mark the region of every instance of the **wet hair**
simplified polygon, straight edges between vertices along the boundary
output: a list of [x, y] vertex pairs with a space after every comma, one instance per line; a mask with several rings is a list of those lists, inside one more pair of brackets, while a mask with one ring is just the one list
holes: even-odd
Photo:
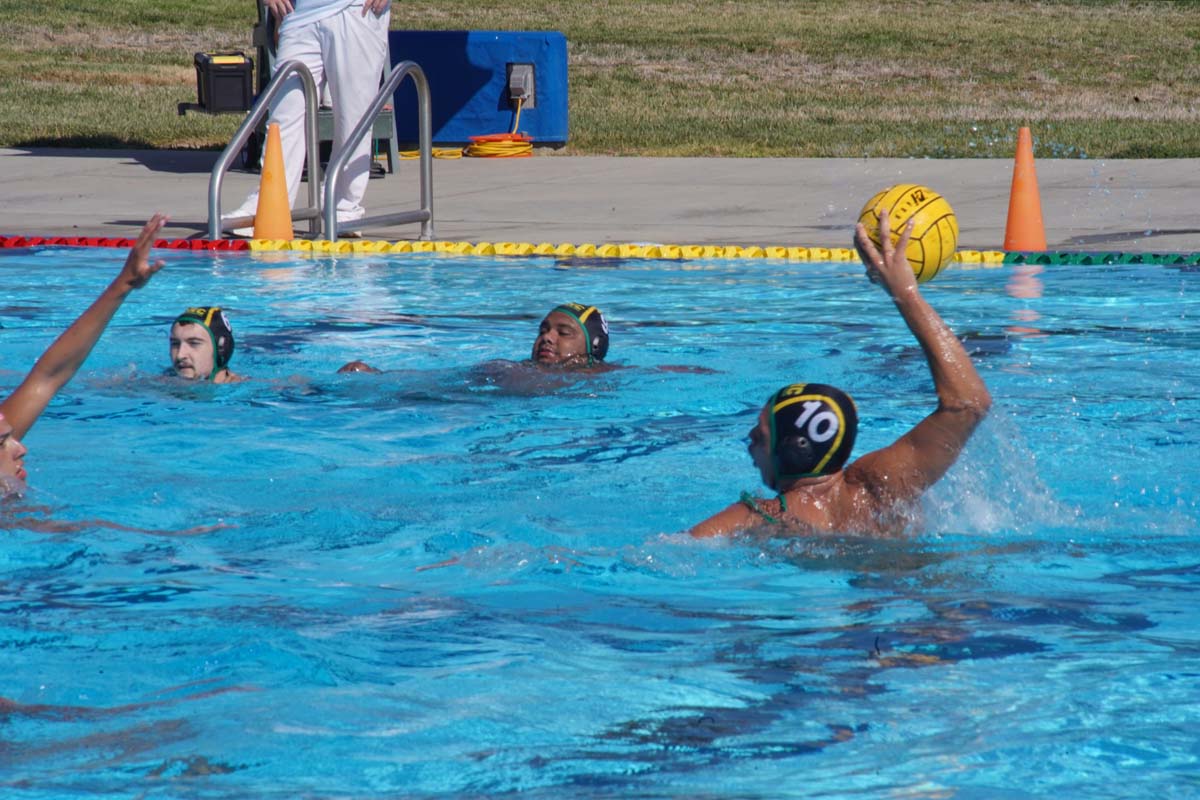
[[198, 324], [205, 328], [213, 342], [214, 364], [210, 379], [220, 370], [227, 366], [234, 351], [234, 338], [231, 326], [222, 308], [218, 306], [209, 307], [190, 307], [176, 318], [175, 323]]
[[594, 361], [602, 361], [607, 353], [609, 342], [608, 326], [601, 311], [594, 306], [586, 306], [576, 303], [564, 303], [555, 307], [550, 313], [561, 312], [573, 318], [579, 325], [587, 341], [588, 364]]
[[856, 407], [851, 397], [835, 387], [813, 383], [795, 383], [778, 390], [768, 400], [770, 431], [770, 451], [777, 481], [831, 474], [841, 469], [850, 456], [855, 440], [858, 421]]

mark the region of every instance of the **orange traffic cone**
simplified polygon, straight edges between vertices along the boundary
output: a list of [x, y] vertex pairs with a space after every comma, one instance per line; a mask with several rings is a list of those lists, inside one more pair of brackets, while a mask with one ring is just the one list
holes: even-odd
[[279, 128], [278, 123], [269, 123], [267, 139], [260, 180], [259, 194], [254, 223], [254, 235], [255, 239], [292, 240], [294, 236], [289, 198], [287, 190]]
[[1004, 243], [1004, 251], [1046, 251], [1046, 241], [1032, 148], [1032, 139], [1029, 127], [1023, 127], [1019, 130]]

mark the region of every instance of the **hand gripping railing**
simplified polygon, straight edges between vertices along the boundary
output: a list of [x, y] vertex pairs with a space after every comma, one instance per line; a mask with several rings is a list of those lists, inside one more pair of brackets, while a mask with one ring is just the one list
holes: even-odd
[[355, 147], [372, 128], [375, 119], [403, 79], [411, 75], [415, 85], [418, 101], [420, 208], [414, 211], [368, 217], [342, 223], [341, 228], [356, 229], [372, 226], [421, 222], [421, 240], [430, 240], [434, 237], [432, 199], [432, 147], [431, 104], [428, 82], [419, 65], [411, 61], [404, 61], [395, 67], [375, 98], [369, 109], [350, 134], [339, 151], [331, 155], [326, 174], [335, 178], [325, 182], [323, 207], [326, 237], [331, 241], [337, 240], [339, 226], [336, 220], [336, 204], [335, 197], [337, 180]]
[[307, 66], [298, 61], [288, 61], [279, 65], [274, 76], [251, 110], [214, 166], [210, 178], [208, 200], [208, 234], [210, 239], [220, 239], [224, 230], [253, 226], [254, 217], [241, 217], [221, 221], [220, 198], [223, 179], [234, 157], [241, 152], [253, 131], [268, 112], [271, 101], [282, 92], [286, 79], [293, 74], [299, 76], [304, 93], [305, 109], [305, 134], [308, 176], [308, 207], [292, 209], [292, 220], [310, 219], [310, 232], [314, 237], [320, 234], [321, 216], [318, 204], [321, 173], [319, 155], [318, 122], [317, 114], [319, 103], [315, 82]]

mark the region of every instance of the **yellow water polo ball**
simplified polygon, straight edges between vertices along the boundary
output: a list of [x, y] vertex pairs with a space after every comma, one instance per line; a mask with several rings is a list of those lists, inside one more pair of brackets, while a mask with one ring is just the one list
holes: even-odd
[[899, 184], [880, 191], [865, 204], [860, 213], [859, 220], [876, 246], [880, 247], [878, 224], [881, 209], [889, 209], [892, 242], [897, 243], [905, 226], [910, 219], [915, 222], [905, 255], [918, 281], [922, 283], [932, 280], [952, 260], [957, 248], [958, 224], [952, 208], [942, 196], [927, 187], [913, 184]]

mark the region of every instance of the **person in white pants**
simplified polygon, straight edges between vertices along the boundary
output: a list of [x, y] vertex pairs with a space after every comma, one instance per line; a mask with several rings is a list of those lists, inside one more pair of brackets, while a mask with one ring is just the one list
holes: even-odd
[[[379, 89], [381, 72], [389, 55], [388, 38], [391, 0], [264, 0], [280, 25], [275, 64], [298, 59], [309, 68], [318, 87], [327, 82], [331, 97], [334, 122], [333, 152], [340, 151], [348, 135], [366, 112]], [[294, 205], [305, 160], [304, 95], [300, 79], [294, 75], [272, 105], [270, 120], [279, 124], [289, 203]], [[369, 180], [372, 142], [370, 134], [358, 142], [341, 175], [336, 176], [337, 219], [339, 223], [364, 217], [362, 201]], [[252, 192], [238, 209], [225, 217], [254, 216], [259, 192]], [[249, 235], [253, 229], [236, 229], [234, 233]]]

